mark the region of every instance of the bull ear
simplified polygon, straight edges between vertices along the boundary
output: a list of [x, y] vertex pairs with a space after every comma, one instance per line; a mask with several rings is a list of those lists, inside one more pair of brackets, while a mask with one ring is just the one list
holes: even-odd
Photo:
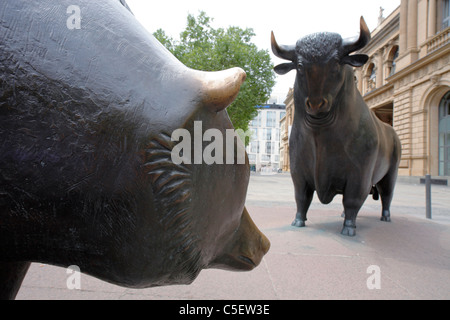
[[284, 75], [291, 71], [291, 70], [295, 69], [295, 67], [294, 63], [283, 63], [285, 64], [281, 64], [275, 67], [274, 70], [278, 75]]
[[345, 56], [345, 57], [341, 59], [341, 63], [346, 64], [348, 64], [354, 67], [360, 67], [364, 65], [369, 59], [370, 58], [366, 55], [364, 54], [355, 54], [357, 55]]

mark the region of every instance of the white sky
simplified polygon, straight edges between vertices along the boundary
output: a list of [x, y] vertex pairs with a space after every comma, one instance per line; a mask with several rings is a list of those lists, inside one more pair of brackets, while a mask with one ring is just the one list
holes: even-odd
[[[326, 31], [340, 33], [344, 38], [357, 36], [359, 32], [359, 21], [360, 15], [364, 17], [371, 31], [376, 28], [381, 7], [385, 8], [384, 17], [386, 17], [400, 5], [400, 0], [293, 0], [224, 0], [220, 1], [214, 0], [126, 0], [137, 19], [152, 33], [161, 28], [171, 37], [178, 39], [180, 33], [185, 29], [187, 16], [189, 13], [197, 16], [200, 11], [205, 11], [208, 16], [214, 19], [212, 26], [216, 28], [221, 27], [238, 26], [242, 28], [253, 28], [256, 34], [253, 41], [260, 49], [268, 49], [275, 64], [283, 62], [272, 54], [270, 47], [270, 32], [273, 30], [279, 44], [295, 44], [298, 39], [310, 33]], [[288, 75], [277, 77], [277, 83], [272, 94], [279, 97], [279, 103], [283, 103], [289, 89], [294, 84], [295, 72], [288, 73]]]

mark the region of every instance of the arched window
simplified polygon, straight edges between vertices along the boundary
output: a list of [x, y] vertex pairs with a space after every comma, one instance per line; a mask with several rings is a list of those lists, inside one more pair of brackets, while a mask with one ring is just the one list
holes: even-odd
[[366, 91], [367, 93], [375, 89], [376, 87], [376, 69], [374, 63], [371, 63], [368, 68], [367, 71], [366, 76], [367, 80]]
[[441, 101], [439, 107], [439, 176], [450, 176], [450, 90], [444, 96]]
[[389, 71], [389, 76], [392, 76], [396, 71], [396, 61], [399, 55], [399, 50], [398, 46], [395, 46], [391, 52], [392, 57], [391, 55], [390, 59], [392, 59], [390, 63], [391, 63], [390, 72]]

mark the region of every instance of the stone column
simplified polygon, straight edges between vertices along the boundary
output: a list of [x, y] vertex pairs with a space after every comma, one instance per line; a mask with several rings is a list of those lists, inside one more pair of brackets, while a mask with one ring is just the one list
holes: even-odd
[[428, 37], [432, 37], [436, 34], [437, 18], [437, 0], [429, 0], [428, 13], [428, 34], [427, 32]]
[[406, 53], [407, 49], [407, 42], [408, 12], [408, 0], [401, 0], [400, 17], [400, 25], [399, 46], [400, 54]]
[[407, 26], [408, 30], [407, 31], [407, 50], [416, 50], [417, 48], [417, 26], [418, 20], [417, 22], [418, 10], [418, 0], [408, 0], [408, 17]]
[[362, 93], [363, 95], [369, 92], [370, 90], [370, 75], [364, 75], [363, 82], [363, 91]]
[[384, 80], [384, 70], [383, 55], [384, 51], [382, 47], [381, 49], [377, 51], [376, 56], [376, 88], [379, 88], [383, 86]]

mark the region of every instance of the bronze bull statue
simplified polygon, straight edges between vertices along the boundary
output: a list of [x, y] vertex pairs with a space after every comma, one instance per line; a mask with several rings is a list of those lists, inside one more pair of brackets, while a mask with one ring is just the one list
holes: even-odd
[[337, 194], [342, 194], [345, 218], [342, 235], [355, 236], [357, 214], [370, 193], [374, 194], [374, 198], [381, 197], [382, 205], [382, 221], [390, 221], [390, 207], [394, 192], [401, 152], [401, 145], [397, 135], [392, 127], [380, 121], [365, 103], [355, 84], [353, 67], [360, 67], [368, 61], [368, 56], [363, 54], [350, 55], [366, 46], [371, 37], [365, 21], [361, 17], [359, 40], [343, 40], [339, 34], [331, 33], [318, 33], [307, 36], [299, 40], [295, 46], [286, 46], [278, 45], [272, 32], [272, 49], [275, 55], [290, 62], [275, 67], [275, 72], [281, 75], [295, 69], [297, 73], [294, 89], [295, 114], [290, 139], [290, 153], [291, 173], [295, 188], [297, 211], [293, 226], [304, 227], [310, 205], [315, 190], [322, 204], [329, 204]]
[[[271, 244], [254, 224], [244, 206], [250, 176], [248, 159], [242, 164], [227, 165], [174, 163], [172, 153], [175, 143], [170, 135], [177, 129], [193, 131], [194, 123], [200, 121], [204, 131], [213, 128], [224, 133], [233, 128], [225, 108], [235, 99], [245, 78], [245, 72], [239, 68], [218, 72], [201, 72], [187, 68], [175, 58], [138, 23], [123, 0], [78, 1], [60, 0], [3, 0], [0, 6], [0, 299], [15, 298], [31, 261], [66, 267], [76, 264], [82, 272], [117, 285], [135, 288], [191, 283], [203, 268], [219, 268], [238, 271], [255, 269]], [[235, 148], [243, 148], [237, 139]]]

